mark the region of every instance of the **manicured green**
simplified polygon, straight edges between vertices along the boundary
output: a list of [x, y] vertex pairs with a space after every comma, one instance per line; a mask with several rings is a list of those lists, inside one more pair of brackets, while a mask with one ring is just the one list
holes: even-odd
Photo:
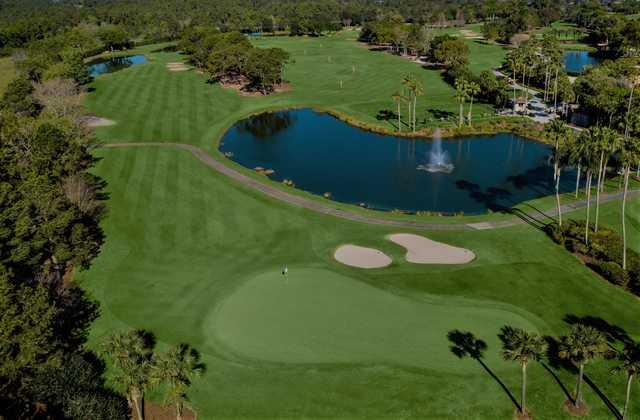
[[[455, 329], [468, 330], [489, 344], [484, 362], [515, 395], [519, 395], [520, 367], [501, 361], [497, 334], [504, 323], [555, 336], [568, 331], [567, 315], [600, 317], [640, 339], [638, 299], [602, 280], [536, 228], [528, 225], [488, 231], [433, 231], [416, 233], [474, 251], [478, 259], [467, 265], [415, 265], [404, 261], [405, 250], [385, 239], [385, 235], [399, 230], [336, 219], [275, 201], [209, 169], [185, 151], [152, 147], [95, 150], [99, 163], [94, 171], [107, 181], [109, 213], [103, 224], [107, 242], [90, 270], [77, 273], [76, 278], [101, 305], [101, 317], [93, 324], [90, 346], [95, 347], [107, 334], [131, 328], [143, 328], [155, 333], [161, 348], [185, 342], [199, 350], [208, 369], [189, 392], [200, 418], [259, 417], [407, 417], [485, 419], [510, 418], [515, 408], [502, 388], [475, 360], [458, 360], [451, 354], [445, 333]], [[150, 52], [158, 47], [144, 47], [152, 62], [99, 78], [86, 101], [91, 112], [116, 120], [118, 125], [96, 130], [103, 141], [177, 141], [199, 145], [220, 159], [216, 146], [220, 134], [240, 117], [266, 108], [309, 105], [334, 109], [373, 124], [385, 124], [374, 119], [379, 108], [393, 106], [390, 96], [404, 73], [412, 71], [424, 79], [427, 95], [418, 101], [421, 108], [455, 109], [453, 90], [442, 81], [438, 73], [384, 53], [371, 52], [353, 42], [354, 32], [326, 38], [267, 38], [256, 41], [261, 45], [280, 46], [292, 52], [295, 60], [286, 71], [294, 91], [262, 98], [249, 98], [204, 82], [204, 77], [194, 72], [169, 73], [163, 63], [184, 59], [175, 53]], [[536, 363], [529, 368], [528, 408], [538, 418], [570, 418], [561, 409], [565, 396], [552, 375]], [[369, 271], [347, 267], [333, 260], [332, 252], [343, 242], [375, 247], [393, 258], [392, 266]], [[624, 377], [609, 375], [610, 361], [590, 365], [589, 378], [619, 407], [624, 399]], [[471, 57], [474, 72], [498, 64], [502, 49], [477, 43]], [[588, 385], [584, 395], [594, 419], [610, 418], [612, 413]], [[639, 200], [635, 199], [627, 210], [637, 238]], [[558, 378], [570, 389], [575, 379], [573, 373], [557, 369]], [[615, 220], [617, 202], [603, 207], [603, 220]], [[532, 203], [535, 207], [550, 208], [554, 202], [549, 197]], [[632, 417], [640, 414], [640, 404], [632, 407]], [[285, 264], [290, 269], [286, 279], [280, 272]], [[632, 399], [637, 401], [640, 387], [635, 387]], [[481, 54], [495, 54], [494, 61]]]

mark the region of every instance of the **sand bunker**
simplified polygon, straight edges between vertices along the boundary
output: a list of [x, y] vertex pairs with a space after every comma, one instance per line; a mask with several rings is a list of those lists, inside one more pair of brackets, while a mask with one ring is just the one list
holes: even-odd
[[459, 31], [465, 38], [472, 39], [483, 39], [482, 35], [471, 30], [463, 29], [459, 30]]
[[116, 122], [112, 120], [100, 117], [94, 116], [87, 116], [82, 118], [82, 121], [89, 127], [100, 127], [111, 126], [116, 124]]
[[343, 264], [355, 267], [368, 269], [385, 267], [392, 263], [392, 259], [381, 251], [375, 249], [348, 244], [340, 246], [335, 252], [334, 257], [335, 259]]
[[191, 67], [187, 66], [185, 63], [181, 62], [168, 62], [170, 63], [166, 63], [166, 68], [170, 71], [174, 72], [185, 71], [189, 70]]
[[462, 248], [456, 247], [428, 239], [422, 236], [411, 234], [400, 233], [387, 236], [389, 240], [407, 249], [407, 253], [405, 257], [408, 262], [422, 264], [465, 264], [475, 260], [475, 255], [472, 251]]

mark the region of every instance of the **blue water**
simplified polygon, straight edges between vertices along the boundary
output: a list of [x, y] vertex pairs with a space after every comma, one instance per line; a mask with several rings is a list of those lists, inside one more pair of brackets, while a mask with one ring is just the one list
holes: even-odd
[[132, 56], [128, 56], [103, 59], [99, 59], [89, 63], [88, 68], [90, 76], [95, 77], [103, 74], [110, 73], [127, 68], [134, 65], [147, 63], [148, 61], [144, 55], [134, 55]]
[[582, 73], [589, 66], [597, 66], [601, 61], [586, 51], [565, 51], [563, 57], [565, 64], [565, 70], [569, 73], [575, 73], [573, 74]]
[[[289, 179], [300, 189], [320, 195], [329, 192], [334, 200], [355, 204], [365, 203], [367, 207], [383, 210], [425, 211], [476, 214], [509, 208], [518, 203], [553, 193], [552, 168], [548, 163], [551, 150], [549, 146], [510, 134], [472, 137], [442, 141], [442, 148], [448, 153], [455, 168], [451, 173], [431, 173], [417, 169], [418, 165], [428, 163], [432, 142], [428, 140], [413, 140], [376, 134], [353, 127], [327, 114], [305, 109], [262, 114], [239, 122], [224, 135], [219, 149], [237, 163], [252, 169], [259, 167], [276, 170], [270, 178], [277, 181]], [[567, 192], [574, 187], [575, 175], [564, 172], [562, 189]]]

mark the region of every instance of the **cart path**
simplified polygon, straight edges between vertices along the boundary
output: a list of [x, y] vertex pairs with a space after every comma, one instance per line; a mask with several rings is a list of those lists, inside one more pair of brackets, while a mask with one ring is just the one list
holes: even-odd
[[[514, 210], [514, 216], [508, 220], [479, 222], [443, 223], [400, 220], [392, 220], [369, 215], [360, 214], [345, 210], [334, 208], [321, 202], [290, 193], [254, 179], [234, 169], [215, 159], [204, 150], [196, 146], [182, 143], [156, 142], [135, 143], [131, 142], [102, 144], [98, 147], [115, 148], [146, 147], [161, 147], [182, 149], [188, 151], [205, 165], [247, 187], [289, 204], [327, 215], [338, 217], [347, 220], [371, 224], [404, 228], [438, 230], [482, 230], [502, 228], [527, 223], [541, 226], [557, 215], [557, 209], [542, 211], [532, 208], [526, 211]], [[563, 213], [586, 207], [587, 199], [564, 204], [561, 208]], [[606, 193], [601, 195], [600, 202], [603, 203], [621, 199], [622, 192], [616, 193]], [[628, 191], [628, 197], [640, 196], [640, 189]], [[590, 201], [595, 204], [595, 197]], [[546, 219], [544, 223], [539, 220]]]

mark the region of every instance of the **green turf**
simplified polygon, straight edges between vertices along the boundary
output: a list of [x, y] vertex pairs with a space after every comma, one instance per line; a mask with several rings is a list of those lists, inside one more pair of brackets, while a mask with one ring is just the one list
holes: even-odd
[[[504, 305], [490, 305], [486, 302], [460, 299], [428, 297], [422, 300], [400, 297], [325, 269], [315, 269], [293, 266], [285, 278], [276, 267], [249, 280], [225, 301], [208, 320], [218, 341], [232, 351], [252, 359], [286, 363], [363, 363], [376, 364], [387, 363], [404, 366], [419, 366], [442, 372], [463, 372], [469, 370], [469, 363], [462, 363], [452, 353], [441, 350], [447, 348], [447, 332], [463, 327], [491, 339], [492, 348], [497, 348], [496, 331], [506, 324], [537, 331], [535, 326], [517, 314], [518, 310]], [[488, 360], [495, 365], [504, 366], [494, 351]], [[431, 357], [424, 358], [426, 351]]]
[[[419, 98], [417, 107], [420, 120], [430, 116], [428, 110], [456, 113], [458, 109], [454, 97], [454, 89], [444, 82], [439, 71], [422, 69], [419, 65], [383, 52], [372, 52], [356, 42], [357, 32], [352, 31], [321, 38], [264, 37], [255, 41], [259, 47], [274, 46], [284, 48], [292, 54], [293, 62], [286, 67], [285, 78], [292, 83], [293, 91], [261, 98], [247, 98], [213, 84], [206, 84], [206, 77], [193, 71], [170, 73], [164, 63], [186, 59], [176, 53], [152, 53], [158, 46], [145, 46], [133, 52], [145, 52], [152, 62], [98, 78], [93, 84], [95, 92], [85, 101], [89, 111], [117, 121], [117, 125], [97, 130], [98, 137], [105, 140], [151, 141], [178, 141], [191, 143], [213, 150], [218, 138], [226, 128], [242, 116], [265, 109], [298, 106], [311, 106], [333, 109], [370, 124], [392, 128], [394, 121], [380, 121], [376, 117], [380, 111], [396, 107], [390, 95], [400, 88], [403, 76], [413, 71], [422, 81], [425, 89], [425, 96]], [[471, 51], [470, 68], [476, 72], [499, 66], [505, 53], [500, 46], [482, 44], [474, 40], [468, 40]], [[477, 119], [494, 114], [490, 107], [476, 103], [473, 110]]]
[[[474, 250], [478, 260], [463, 266], [420, 266], [403, 261], [405, 250], [383, 238], [397, 229], [350, 222], [292, 207], [245, 188], [203, 165], [185, 150], [151, 148], [99, 149], [96, 173], [107, 181], [110, 211], [103, 225], [107, 240], [102, 252], [89, 271], [79, 273], [77, 278], [101, 304], [101, 316], [93, 326], [90, 345], [95, 347], [104, 336], [126, 328], [145, 328], [156, 334], [161, 348], [186, 341], [201, 351], [208, 370], [189, 392], [200, 418], [257, 417], [263, 418], [306, 417], [403, 417], [485, 419], [510, 418], [514, 407], [498, 382], [477, 362], [453, 358], [444, 335], [451, 329], [469, 330], [488, 343], [485, 363], [514, 395], [518, 395], [519, 367], [500, 361], [496, 335], [501, 324], [522, 325], [548, 335], [567, 331], [566, 315], [601, 317], [640, 338], [638, 299], [600, 279], [536, 228], [526, 225], [492, 231], [421, 232], [430, 238]], [[338, 110], [368, 123], [385, 125], [374, 117], [380, 109], [394, 106], [390, 97], [404, 74], [412, 70], [424, 80], [427, 95], [419, 100], [421, 113], [430, 108], [456, 111], [452, 89], [442, 81], [439, 74], [385, 53], [372, 52], [353, 42], [355, 31], [322, 38], [263, 38], [256, 43], [287, 48], [295, 60], [285, 71], [295, 90], [263, 98], [248, 98], [206, 83], [196, 72], [170, 73], [163, 63], [184, 59], [179, 54], [155, 52], [157, 45], [140, 48], [152, 61], [97, 79], [86, 103], [91, 112], [116, 120], [118, 125], [98, 129], [97, 136], [104, 141], [176, 141], [198, 145], [220, 159], [215, 143], [224, 130], [241, 117], [267, 108], [310, 105]], [[565, 397], [553, 376], [536, 363], [530, 368], [530, 408], [538, 418], [568, 418], [560, 408]], [[343, 266], [332, 259], [333, 249], [346, 242], [378, 248], [395, 259], [389, 268], [367, 271]], [[587, 374], [616, 405], [622, 404], [624, 379], [609, 375], [610, 362], [601, 362], [588, 367]], [[500, 47], [470, 41], [472, 69], [477, 72], [498, 65], [504, 52]], [[590, 418], [611, 418], [609, 410], [589, 386], [584, 393], [593, 410]], [[629, 204], [630, 236], [637, 242], [640, 199]], [[617, 202], [603, 206], [603, 221], [616, 221]], [[533, 207], [551, 208], [554, 199], [547, 197], [526, 204]], [[562, 369], [555, 372], [569, 389], [575, 377]], [[285, 263], [291, 271], [287, 280], [278, 273]], [[477, 106], [478, 113], [489, 112], [487, 107]], [[640, 415], [640, 403], [631, 414]]]
[[[104, 224], [108, 242], [91, 269], [77, 277], [101, 304], [101, 317], [92, 328], [92, 346], [112, 331], [128, 328], [145, 328], [156, 334], [162, 346], [186, 341], [202, 351], [208, 373], [194, 385], [191, 395], [201, 417], [408, 417], [507, 418], [514, 409], [501, 387], [475, 362], [454, 360], [442, 335], [451, 328], [468, 329], [489, 343], [486, 363], [517, 396], [518, 368], [499, 362], [495, 335], [501, 323], [525, 323], [546, 334], [559, 334], [568, 328], [562, 318], [569, 314], [599, 316], [640, 336], [638, 300], [601, 280], [536, 229], [526, 225], [494, 231], [428, 232], [431, 238], [473, 250], [479, 258], [467, 266], [421, 266], [403, 262], [404, 250], [383, 238], [394, 230], [344, 221], [275, 202], [242, 187], [202, 165], [187, 152], [153, 148], [98, 150], [100, 161], [96, 172], [108, 181], [110, 213]], [[563, 394], [552, 376], [538, 365], [531, 366], [530, 405], [539, 418], [562, 418]], [[377, 247], [395, 259], [390, 268], [368, 271], [345, 267], [331, 259], [332, 249], [345, 242]], [[624, 379], [608, 375], [609, 363], [600, 363], [587, 369], [591, 378], [617, 405], [622, 402]], [[589, 386], [585, 395], [592, 407], [592, 418], [609, 418], [608, 410]], [[302, 279], [287, 292], [284, 284], [268, 287], [281, 279], [279, 269], [287, 263], [294, 282], [300, 269]], [[311, 328], [302, 337], [289, 335], [304, 322]], [[559, 377], [570, 388], [573, 375], [559, 370]], [[291, 347], [305, 337], [319, 341], [303, 342], [303, 353]], [[220, 329], [242, 341], [220, 340]], [[229, 321], [244, 328], [234, 331]], [[283, 360], [292, 353], [291, 364]], [[238, 307], [245, 299], [247, 308]], [[318, 358], [304, 357], [311, 352]]]

